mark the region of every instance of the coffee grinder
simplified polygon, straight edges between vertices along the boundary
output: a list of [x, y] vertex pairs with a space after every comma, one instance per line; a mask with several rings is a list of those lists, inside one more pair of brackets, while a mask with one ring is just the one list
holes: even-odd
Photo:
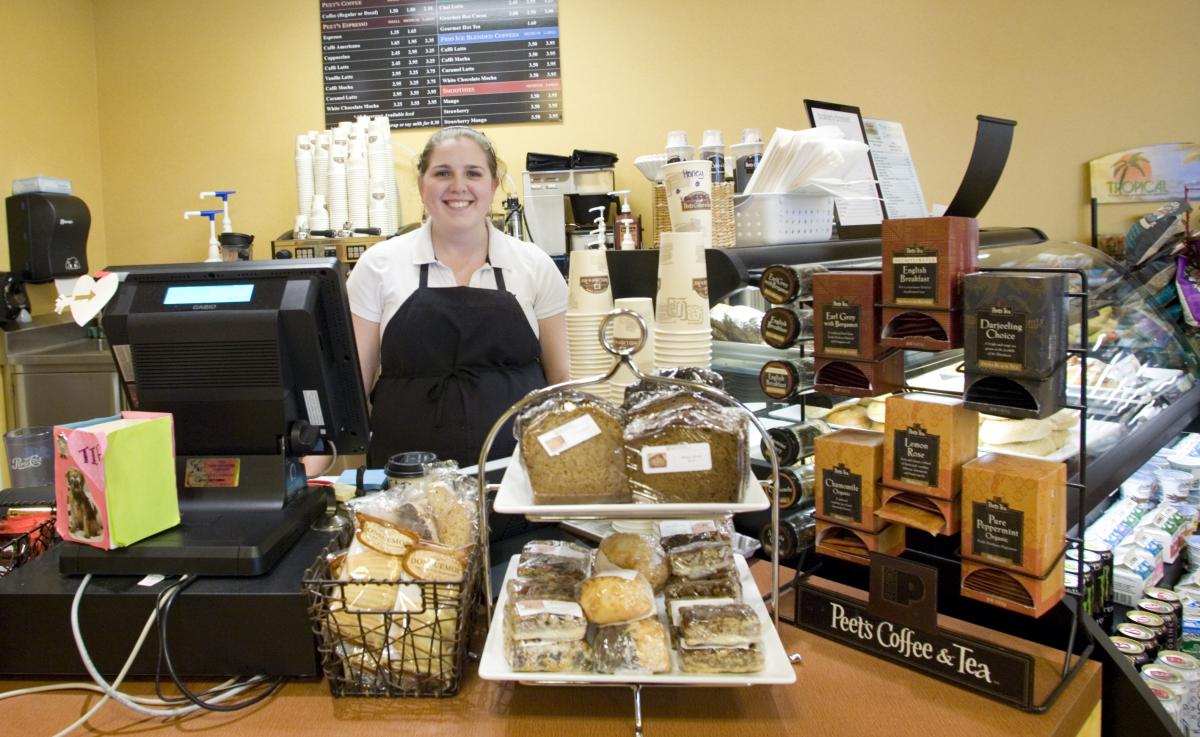
[[575, 151], [571, 157], [530, 153], [527, 158], [527, 171], [523, 172], [524, 205], [530, 240], [551, 255], [559, 255], [571, 250], [587, 247], [595, 218], [591, 210], [603, 206], [608, 235], [607, 247], [612, 247], [612, 207], [618, 200], [609, 194], [615, 189], [615, 155], [602, 152]]

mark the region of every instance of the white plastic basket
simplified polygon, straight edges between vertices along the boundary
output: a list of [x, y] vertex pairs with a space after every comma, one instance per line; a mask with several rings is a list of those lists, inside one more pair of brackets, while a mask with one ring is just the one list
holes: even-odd
[[823, 241], [831, 239], [834, 218], [834, 198], [829, 195], [818, 195], [791, 193], [734, 196], [734, 211], [736, 227], [736, 247], [746, 247]]

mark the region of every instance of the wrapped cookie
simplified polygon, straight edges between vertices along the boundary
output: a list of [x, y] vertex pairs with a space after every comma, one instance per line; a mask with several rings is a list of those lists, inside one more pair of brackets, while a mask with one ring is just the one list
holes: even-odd
[[733, 569], [733, 552], [729, 543], [717, 541], [701, 541], [673, 548], [667, 553], [672, 575], [689, 579], [709, 578], [723, 571]]
[[666, 583], [669, 573], [666, 556], [657, 539], [649, 535], [630, 533], [615, 533], [607, 536], [601, 542], [595, 558], [595, 568], [598, 572], [616, 569], [636, 570], [642, 573], [650, 583], [655, 592], [659, 592]]
[[659, 673], [671, 670], [670, 649], [665, 630], [658, 618], [650, 617], [625, 624], [602, 626], [597, 629], [593, 648], [596, 671], [602, 673]]
[[560, 601], [578, 601], [579, 580], [566, 576], [547, 576], [536, 578], [523, 578], [518, 576], [508, 580], [506, 587], [507, 595], [510, 601], [525, 599], [544, 599]]
[[625, 478], [622, 454], [622, 414], [620, 409], [604, 401], [578, 391], [563, 391], [529, 408], [518, 416], [514, 431], [520, 443], [521, 459], [529, 478], [535, 504], [585, 504], [630, 502], [630, 494]]
[[759, 618], [751, 607], [743, 603], [720, 605], [699, 605], [686, 607], [680, 610], [679, 626], [682, 648], [747, 646], [758, 642], [762, 634]]
[[727, 543], [731, 542], [731, 536], [728, 523], [708, 519], [701, 520], [665, 520], [659, 523], [660, 545], [667, 551], [677, 547], [703, 541], [723, 541]]
[[517, 575], [524, 578], [566, 577], [580, 581], [588, 577], [591, 569], [591, 553], [587, 548], [573, 543], [556, 540], [541, 540], [525, 543], [518, 564]]
[[535, 672], [568, 673], [591, 672], [593, 663], [592, 649], [586, 640], [578, 640], [553, 642], [507, 639], [506, 644], [506, 658], [512, 670], [518, 672]]
[[580, 586], [580, 603], [589, 622], [600, 625], [629, 622], [650, 616], [655, 612], [654, 592], [646, 578], [639, 571], [619, 569], [595, 574]]
[[708, 578], [692, 579], [677, 577], [670, 578], [664, 588], [664, 599], [669, 603], [676, 600], [703, 599], [729, 599], [740, 602], [742, 595], [742, 587], [735, 569], [723, 570]]
[[583, 639], [586, 634], [588, 623], [579, 604], [572, 601], [524, 598], [517, 600], [510, 599], [506, 607], [505, 616], [506, 633], [514, 640], [536, 640], [552, 642], [576, 640]]

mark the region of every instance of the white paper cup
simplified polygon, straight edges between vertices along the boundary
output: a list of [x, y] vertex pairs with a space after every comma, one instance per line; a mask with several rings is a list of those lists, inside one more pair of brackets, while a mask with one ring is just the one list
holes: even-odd
[[584, 249], [571, 252], [569, 264], [568, 295], [568, 312], [584, 312], [607, 313], [612, 307], [613, 301], [605, 251], [601, 249]]
[[712, 182], [713, 166], [710, 160], [689, 160], [665, 165], [663, 172], [672, 232], [701, 232], [704, 247], [711, 246], [712, 216]]
[[687, 331], [702, 331], [710, 329], [707, 279], [701, 240], [698, 233], [663, 233], [659, 252], [659, 287], [657, 295], [655, 321], [656, 329]]

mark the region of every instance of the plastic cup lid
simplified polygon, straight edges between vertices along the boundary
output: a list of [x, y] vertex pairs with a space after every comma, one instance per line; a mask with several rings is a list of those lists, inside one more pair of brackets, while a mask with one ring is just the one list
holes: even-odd
[[703, 134], [701, 147], [720, 147], [724, 145], [722, 131], [719, 129], [707, 129]]
[[762, 144], [762, 137], [758, 128], [743, 128], [741, 134], [741, 143], [746, 144]]
[[668, 133], [667, 139], [666, 148], [681, 147], [685, 147], [689, 145], [688, 143], [687, 132], [684, 130], [673, 130]]
[[385, 465], [385, 474], [390, 477], [412, 478], [424, 475], [423, 465], [435, 462], [437, 458], [436, 454], [426, 451], [411, 451], [391, 455]]

